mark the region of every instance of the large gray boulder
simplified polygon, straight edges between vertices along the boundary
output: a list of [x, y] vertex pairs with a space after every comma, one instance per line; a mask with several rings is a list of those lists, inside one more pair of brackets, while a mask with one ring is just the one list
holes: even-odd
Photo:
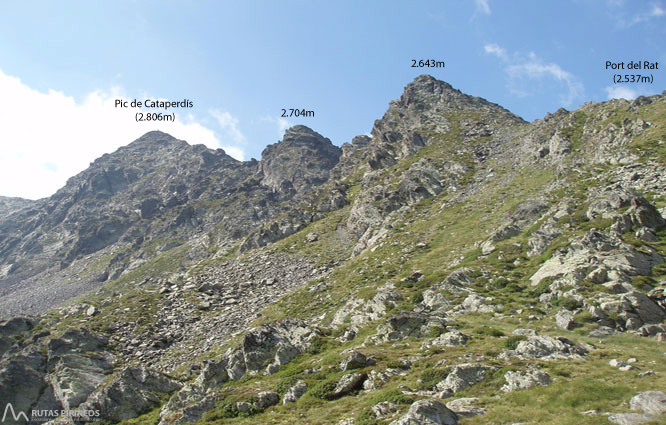
[[561, 328], [567, 330], [572, 330], [575, 326], [574, 316], [572, 312], [568, 310], [563, 309], [563, 310], [558, 311], [555, 318], [557, 326]]
[[451, 396], [453, 394], [477, 383], [485, 379], [488, 367], [477, 363], [467, 363], [453, 366], [450, 372], [444, 380], [435, 385], [435, 389], [440, 392], [442, 398]]
[[547, 360], [551, 360], [569, 358], [574, 358], [579, 359], [587, 353], [586, 349], [563, 337], [554, 338], [549, 336], [536, 336], [528, 336], [528, 339], [519, 343], [514, 352], [515, 355], [526, 358], [537, 358]]
[[543, 263], [539, 269], [529, 278], [535, 286], [545, 278], [555, 279], [564, 277], [579, 282], [586, 278], [592, 265], [603, 265], [609, 275], [613, 275], [620, 279], [628, 281], [630, 276], [643, 275], [650, 275], [653, 266], [664, 263], [664, 259], [654, 250], [647, 252], [639, 251], [629, 244], [625, 243], [618, 237], [609, 235], [596, 230], [592, 229], [579, 241], [575, 242], [568, 248], [555, 253], [552, 258]]
[[[5, 409], [6, 404], [11, 403], [16, 415], [20, 412], [29, 412], [37, 405], [41, 405], [48, 409], [60, 409], [53, 397], [53, 391], [44, 378], [46, 362], [43, 356], [38, 353], [30, 353], [26, 355], [15, 356], [11, 359], [0, 364], [0, 408]], [[12, 416], [5, 417], [5, 424], [24, 424], [20, 420], [16, 422]]]
[[525, 372], [513, 371], [509, 371], [505, 373], [504, 377], [506, 381], [505, 385], [501, 387], [501, 390], [505, 392], [509, 392], [531, 388], [535, 386], [545, 386], [551, 384], [551, 378], [547, 373], [537, 370], [529, 370]]
[[348, 371], [354, 369], [364, 368], [364, 367], [368, 366], [368, 361], [365, 355], [357, 351], [353, 351], [348, 354], [346, 358], [340, 363], [340, 369], [344, 371]]
[[411, 405], [407, 413], [399, 419], [390, 423], [390, 425], [454, 425], [458, 424], [458, 416], [439, 401], [435, 399], [424, 399], [416, 402]]
[[637, 425], [649, 422], [657, 422], [661, 423], [666, 415], [666, 393], [659, 391], [648, 391], [637, 394], [630, 401], [630, 408], [633, 410], [642, 410], [642, 413], [622, 413], [609, 416], [609, 421], [616, 424], [623, 425]]
[[0, 322], [0, 336], [6, 337], [20, 334], [31, 329], [36, 325], [36, 321], [28, 317], [13, 317], [13, 318]]
[[263, 410], [271, 406], [278, 404], [280, 400], [279, 394], [275, 392], [266, 391], [258, 393], [257, 400], [254, 404], [255, 409]]
[[633, 410], [641, 410], [646, 413], [656, 415], [661, 415], [666, 414], [666, 394], [661, 391], [647, 391], [638, 394], [630, 400], [630, 408]]

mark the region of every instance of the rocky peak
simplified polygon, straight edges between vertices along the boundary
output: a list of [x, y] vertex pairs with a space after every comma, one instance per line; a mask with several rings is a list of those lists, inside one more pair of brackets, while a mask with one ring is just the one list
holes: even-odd
[[294, 192], [301, 193], [328, 180], [330, 170], [337, 164], [342, 153], [340, 148], [333, 145], [331, 141], [306, 126], [298, 125], [287, 129], [282, 140], [275, 144], [267, 146], [262, 153], [262, 159], [259, 165], [259, 172], [264, 175], [261, 184], [271, 188], [278, 193], [289, 194]]
[[406, 86], [400, 98], [391, 102], [387, 111], [381, 119], [376, 121], [372, 130], [373, 142], [369, 156], [369, 162], [372, 168], [380, 168], [392, 165], [397, 161], [416, 152], [422, 147], [429, 144], [452, 130], [460, 131], [458, 138], [462, 140], [494, 135], [497, 128], [524, 123], [522, 119], [498, 105], [481, 98], [464, 94], [447, 83], [436, 79], [428, 75], [421, 75]]

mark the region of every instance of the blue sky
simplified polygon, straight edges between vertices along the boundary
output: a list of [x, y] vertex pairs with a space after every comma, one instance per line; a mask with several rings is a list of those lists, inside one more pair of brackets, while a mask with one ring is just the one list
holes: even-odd
[[[381, 118], [391, 100], [399, 97], [404, 86], [419, 74], [428, 73], [467, 93], [498, 103], [530, 121], [561, 108], [574, 109], [586, 101], [660, 93], [666, 86], [666, 1], [597, 0], [557, 1], [442, 0], [434, 1], [127, 1], [0, 1], [0, 195], [34, 198], [50, 195], [95, 158], [128, 143], [147, 131], [161, 129], [189, 142], [223, 148], [238, 159], [258, 158], [266, 145], [278, 141], [287, 125], [306, 124], [339, 145], [357, 135], [369, 133], [375, 119]], [[115, 98], [192, 100], [194, 108], [176, 110], [176, 123], [134, 122], [135, 110], [122, 111], [112, 105]], [[605, 69], [606, 62], [657, 61], [660, 69], [651, 71], [653, 84], [613, 84], [614, 71]], [[281, 119], [281, 109], [297, 108], [315, 112], [313, 117]], [[413, 58], [445, 61], [445, 68], [411, 68]]]

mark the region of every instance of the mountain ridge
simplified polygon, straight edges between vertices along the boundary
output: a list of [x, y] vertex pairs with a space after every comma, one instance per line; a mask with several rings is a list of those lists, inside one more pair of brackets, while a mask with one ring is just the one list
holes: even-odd
[[[266, 149], [266, 157], [275, 160], [266, 170], [261, 161], [233, 162], [203, 147], [186, 147], [179, 157], [192, 167], [159, 167], [141, 177], [108, 168], [111, 185], [100, 179], [103, 191], [91, 190], [92, 178], [75, 187], [85, 203], [65, 206], [62, 231], [78, 237], [53, 251], [72, 255], [71, 262], [52, 274], [53, 291], [63, 291], [83, 276], [96, 276], [89, 293], [78, 287], [67, 304], [32, 317], [16, 317], [0, 323], [0, 400], [24, 410], [75, 408], [96, 412], [110, 423], [168, 425], [190, 423], [331, 423], [365, 425], [424, 423], [623, 423], [629, 409], [643, 411], [641, 419], [661, 421], [664, 410], [643, 407], [663, 405], [666, 370], [663, 360], [666, 321], [666, 95], [587, 104], [575, 111], [562, 110], [530, 123], [485, 100], [462, 94], [446, 83], [421, 75], [388, 108], [370, 137], [360, 135], [338, 149], [318, 133], [304, 127], [290, 129], [286, 145]], [[37, 233], [14, 236], [14, 246], [44, 252], [49, 248]], [[96, 240], [114, 228], [114, 216], [123, 230], [117, 241], [87, 254]], [[45, 281], [16, 280], [27, 296], [36, 299]], [[105, 222], [84, 225], [83, 206], [108, 214]], [[0, 239], [0, 259], [14, 248]], [[127, 197], [116, 189], [133, 178]]]

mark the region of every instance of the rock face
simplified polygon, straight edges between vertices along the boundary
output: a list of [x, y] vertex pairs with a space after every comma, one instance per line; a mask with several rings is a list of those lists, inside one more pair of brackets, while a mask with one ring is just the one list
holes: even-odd
[[159, 373], [151, 371], [143, 367], [134, 368], [126, 367], [118, 374], [109, 385], [92, 395], [87, 402], [80, 406], [80, 410], [99, 410], [101, 417], [115, 422], [133, 418], [159, 405], [160, 401], [160, 395], [168, 394], [180, 388], [181, 384]]
[[286, 130], [284, 137], [280, 143], [267, 146], [262, 153], [262, 159], [259, 165], [259, 173], [263, 176], [261, 183], [277, 192], [286, 193], [296, 192], [301, 193], [328, 180], [330, 170], [337, 164], [342, 153], [341, 149], [333, 145], [330, 140], [302, 125], [297, 125]]

